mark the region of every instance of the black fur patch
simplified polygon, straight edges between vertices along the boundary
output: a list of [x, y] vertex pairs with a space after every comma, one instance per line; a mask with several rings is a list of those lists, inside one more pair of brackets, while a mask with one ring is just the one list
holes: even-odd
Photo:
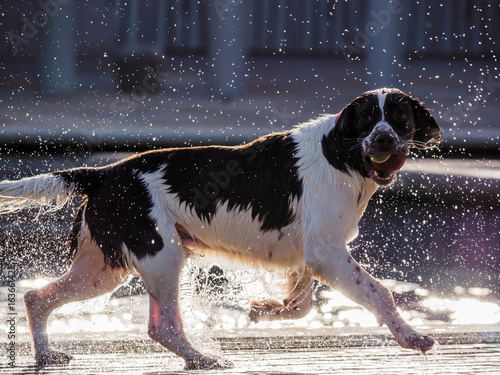
[[170, 188], [170, 192], [177, 194], [181, 202], [186, 203], [200, 218], [209, 222], [216, 213], [217, 205], [227, 202], [229, 210], [244, 210], [251, 209], [252, 218], [260, 221], [262, 231], [279, 230], [294, 221], [294, 213], [291, 207], [291, 200], [302, 195], [302, 185], [298, 178], [295, 155], [297, 146], [286, 132], [261, 138], [246, 146], [234, 147], [210, 147], [174, 149], [168, 158], [168, 166], [164, 172], [164, 177]]
[[66, 245], [67, 257], [66, 262], [68, 266], [76, 255], [78, 248], [78, 237], [81, 227], [82, 223], [82, 219], [85, 206], [85, 202], [83, 205], [79, 207], [72, 224], [72, 228], [68, 236]]
[[164, 247], [162, 239], [156, 230], [156, 224], [149, 216], [152, 204], [148, 191], [137, 175], [137, 171], [134, 167], [136, 163], [129, 163], [123, 162], [106, 167], [93, 169], [87, 168], [55, 173], [65, 178], [67, 185], [76, 180], [78, 189], [87, 196], [87, 201], [78, 212], [69, 237], [69, 243], [71, 247], [77, 246], [77, 236], [82, 224], [81, 220], [82, 210], [85, 209], [85, 221], [92, 237], [103, 252], [106, 263], [114, 267], [118, 266], [124, 267], [122, 252], [122, 243], [139, 258], [149, 255], [154, 255]]
[[156, 224], [149, 216], [153, 205], [149, 193], [135, 171], [130, 169], [127, 165], [123, 164], [110, 169], [105, 180], [98, 191], [88, 197], [85, 214], [85, 220], [93, 237], [102, 250], [106, 259], [110, 264], [123, 266], [122, 257], [122, 243], [139, 258], [149, 255], [154, 255], [163, 248], [163, 241], [156, 229]]
[[76, 189], [79, 193], [87, 196], [93, 193], [101, 186], [104, 181], [106, 177], [107, 172], [111, 166], [106, 167], [96, 168], [86, 167], [76, 168], [68, 170], [54, 172], [51, 174], [62, 177], [69, 186], [72, 182], [76, 185]]
[[[362, 95], [358, 97], [341, 111], [334, 127], [328, 134], [323, 136], [322, 143], [323, 154], [330, 164], [335, 168], [345, 173], [349, 173], [348, 168], [355, 170], [365, 177], [369, 176], [364, 166], [361, 145], [361, 140], [369, 134], [377, 122], [382, 119], [382, 113], [379, 107], [378, 98], [374, 95]], [[371, 121], [365, 122], [359, 120], [360, 115], [365, 112], [371, 115]]]
[[200, 147], [173, 149], [146, 152], [104, 168], [85, 168], [53, 173], [64, 178], [68, 185], [74, 182], [78, 191], [87, 196], [87, 201], [77, 213], [68, 241], [73, 257], [76, 251], [78, 234], [82, 224], [82, 215], [85, 208], [85, 221], [94, 240], [100, 246], [108, 265], [123, 267], [122, 243], [138, 258], [154, 255], [163, 248], [163, 241], [156, 229], [156, 223], [148, 216], [153, 205], [147, 188], [139, 177], [140, 173], [157, 172], [164, 166], [162, 173], [170, 192], [177, 195], [181, 203], [185, 203], [201, 219], [209, 222], [217, 212], [217, 205], [227, 202], [229, 210], [251, 210], [252, 218], [260, 221], [262, 231], [279, 230], [294, 221], [294, 213], [291, 206], [292, 199], [301, 197], [302, 185], [298, 177], [295, 154], [297, 146], [286, 132], [261, 138], [246, 146], [232, 147]]

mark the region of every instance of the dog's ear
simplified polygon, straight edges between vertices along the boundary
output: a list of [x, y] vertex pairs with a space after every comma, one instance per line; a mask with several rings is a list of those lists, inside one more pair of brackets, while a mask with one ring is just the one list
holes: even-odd
[[431, 148], [438, 145], [441, 141], [441, 136], [443, 133], [442, 129], [438, 126], [434, 118], [425, 107], [418, 99], [411, 99], [411, 102], [416, 129], [413, 138], [414, 143], [417, 148]]
[[355, 106], [358, 103], [351, 103], [345, 107], [336, 117], [334, 126], [329, 133], [324, 135], [322, 139], [322, 148], [323, 154], [330, 164], [337, 169], [347, 173], [347, 167], [357, 168], [359, 161], [348, 151], [358, 149], [351, 144], [350, 145], [346, 144], [344, 138], [349, 137], [348, 133], [355, 117]]
[[331, 165], [338, 169], [346, 170], [345, 164], [342, 162], [342, 158], [340, 155], [340, 145], [342, 141], [342, 132], [340, 131], [341, 123], [340, 119], [341, 119], [343, 111], [336, 115], [334, 127], [328, 133], [323, 135], [321, 144], [322, 146], [322, 151], [324, 156], [328, 161]]

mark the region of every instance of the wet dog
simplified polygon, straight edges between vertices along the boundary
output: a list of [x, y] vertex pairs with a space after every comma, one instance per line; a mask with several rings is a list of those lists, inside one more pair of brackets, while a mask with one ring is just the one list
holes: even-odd
[[442, 133], [435, 120], [419, 101], [395, 89], [382, 89], [362, 94], [335, 115], [329, 115], [300, 125], [289, 131], [267, 135], [245, 145], [234, 147], [193, 147], [148, 151], [102, 168], [79, 168], [45, 174], [16, 181], [5, 181], [0, 184], [0, 213], [12, 212], [36, 204], [52, 204], [58, 209], [74, 196], [83, 196], [84, 202], [77, 212], [68, 242], [73, 263], [67, 273], [58, 280], [40, 289], [27, 292], [24, 298], [37, 364], [67, 363], [72, 357], [50, 349], [46, 329], [47, 319], [54, 309], [69, 302], [85, 300], [115, 290], [129, 273], [140, 275], [149, 293], [150, 307], [148, 332], [150, 337], [184, 359], [188, 369], [229, 367], [228, 361], [203, 355], [188, 342], [183, 329], [178, 300], [179, 275], [186, 259], [195, 252], [216, 253], [233, 260], [259, 265], [271, 265], [286, 270], [289, 295], [282, 301], [261, 301], [250, 304], [251, 320], [294, 319], [304, 317], [312, 308], [312, 287], [314, 278], [338, 290], [373, 313], [381, 324], [385, 323], [401, 346], [426, 352], [434, 345], [433, 338], [418, 333], [404, 321], [398, 312], [391, 293], [361, 267], [351, 256], [346, 245], [358, 235], [358, 223], [372, 195], [379, 186], [388, 186], [404, 163], [411, 148], [427, 148], [439, 142]]

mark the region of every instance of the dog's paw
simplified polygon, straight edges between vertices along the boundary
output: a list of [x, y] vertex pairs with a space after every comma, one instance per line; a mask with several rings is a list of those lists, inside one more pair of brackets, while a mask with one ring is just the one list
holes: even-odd
[[284, 304], [274, 300], [266, 300], [262, 301], [251, 301], [251, 308], [249, 314], [250, 321], [257, 323], [260, 320], [265, 320], [265, 316], [279, 315], [285, 308]]
[[209, 357], [200, 355], [194, 358], [187, 360], [186, 358], [186, 363], [185, 370], [196, 370], [217, 369], [229, 369], [234, 367], [233, 363], [225, 358]]
[[40, 367], [51, 365], [64, 365], [69, 363], [73, 356], [67, 354], [62, 352], [58, 352], [53, 350], [49, 350], [41, 353], [37, 353], [35, 356], [36, 365]]
[[424, 336], [417, 333], [414, 333], [403, 339], [397, 340], [400, 345], [404, 348], [418, 350], [424, 354], [432, 348], [435, 344], [435, 340], [430, 336]]

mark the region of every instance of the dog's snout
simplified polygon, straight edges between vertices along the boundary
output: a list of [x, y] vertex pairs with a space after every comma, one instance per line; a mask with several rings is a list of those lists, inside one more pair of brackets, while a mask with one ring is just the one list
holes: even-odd
[[383, 133], [385, 134], [380, 134], [376, 137], [375, 141], [378, 146], [381, 147], [390, 147], [394, 145], [396, 140], [395, 139], [391, 134]]

